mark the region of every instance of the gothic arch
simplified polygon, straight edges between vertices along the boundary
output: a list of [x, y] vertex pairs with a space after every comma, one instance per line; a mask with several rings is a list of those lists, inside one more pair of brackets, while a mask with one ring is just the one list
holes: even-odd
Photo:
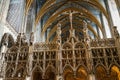
[[95, 66], [95, 70], [96, 72], [97, 68], [102, 67], [104, 70], [105, 68], [105, 70], [107, 73], [105, 65], [99, 63]]
[[[114, 76], [115, 80], [120, 80], [120, 67], [119, 67], [116, 65], [112, 65], [110, 69], [111, 75]], [[114, 75], [113, 73], [114, 71]]]
[[85, 44], [82, 43], [84, 42], [78, 42], [76, 43], [75, 44], [75, 48], [85, 48]]
[[76, 70], [77, 72], [79, 68], [83, 67], [86, 71], [88, 74], [88, 69], [84, 64], [80, 64], [76, 67]]
[[33, 75], [34, 71], [38, 70], [39, 71], [42, 73], [43, 72], [41, 67], [38, 66], [38, 65], [34, 65], [36, 66], [32, 69], [32, 73]]
[[115, 66], [116, 67], [120, 69], [120, 65], [114, 62], [115, 63], [111, 63], [109, 67], [109, 70], [113, 69], [111, 68]]
[[44, 74], [45, 79], [50, 80], [56, 80], [56, 70], [54, 69], [57, 69], [52, 66], [48, 66], [45, 71], [45, 76]]
[[74, 77], [78, 80], [87, 80], [88, 76], [87, 78], [88, 75], [88, 72], [86, 68], [87, 67], [82, 66], [78, 66], [80, 67], [76, 70], [76, 77]]
[[72, 49], [72, 44], [68, 42], [67, 42], [63, 44], [62, 48], [65, 49]]
[[[95, 75], [97, 80], [117, 80], [115, 79], [110, 79], [114, 77], [113, 76], [112, 77], [110, 72], [109, 74], [109, 71], [107, 69], [106, 70], [104, 66], [100, 65], [98, 65], [95, 69]], [[113, 73], [112, 72], [112, 74], [113, 74]]]
[[[88, 10], [87, 13], [84, 9], [74, 8], [66, 8], [60, 11], [58, 11], [54, 14], [56, 15], [53, 15], [48, 19], [43, 27], [42, 35], [43, 35], [45, 31], [46, 31], [49, 26], [50, 23], [51, 25], [51, 22], [55, 21], [55, 20], [59, 14], [62, 14], [64, 12], [72, 10], [72, 11], [76, 11], [81, 12], [85, 14], [86, 17], [87, 15], [87, 18], [91, 20], [95, 23], [97, 24], [103, 34], [102, 24], [101, 26], [100, 22], [94, 17], [96, 16], [93, 16]], [[88, 15], [89, 15], [89, 16], [88, 17]]]
[[40, 68], [37, 66], [33, 68], [32, 73], [32, 80], [39, 80], [37, 79], [42, 80], [42, 72], [41, 68]]
[[72, 70], [73, 73], [73, 69], [71, 65], [67, 64], [63, 67], [63, 73], [67, 68], [71, 70]]
[[63, 74], [64, 80], [70, 80], [74, 79], [74, 73], [72, 72], [74, 72], [71, 66], [67, 65], [63, 68]]

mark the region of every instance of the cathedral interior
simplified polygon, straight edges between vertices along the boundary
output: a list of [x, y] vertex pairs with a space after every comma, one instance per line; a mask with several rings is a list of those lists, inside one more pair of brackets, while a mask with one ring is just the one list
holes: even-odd
[[0, 0], [0, 80], [120, 80], [120, 0]]

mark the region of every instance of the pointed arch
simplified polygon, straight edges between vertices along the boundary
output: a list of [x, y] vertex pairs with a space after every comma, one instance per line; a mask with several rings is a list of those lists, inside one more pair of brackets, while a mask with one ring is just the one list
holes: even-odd
[[111, 63], [109, 67], [109, 71], [110, 69], [111, 71], [112, 67], [115, 67], [120, 69], [120, 65], [114, 62], [115, 63]]
[[108, 75], [109, 74], [104, 66], [99, 64], [99, 65], [96, 66], [95, 71], [95, 75], [97, 80], [107, 80], [105, 79], [109, 80]]
[[67, 42], [63, 44], [62, 47], [64, 49], [72, 49], [72, 44], [68, 42]]
[[32, 80], [38, 80], [38, 79], [42, 80], [42, 71], [40, 67], [38, 66], [37, 66], [33, 68], [32, 73]]
[[39, 70], [42, 74], [43, 70], [43, 69], [37, 65], [35, 65], [31, 72], [33, 73], [33, 72], [37, 70], [38, 72]]
[[[110, 69], [112, 77], [113, 75], [116, 80], [120, 80], [120, 67], [119, 67], [116, 65], [112, 65]], [[116, 75], [114, 74], [117, 73]]]
[[80, 80], [78, 79], [87, 80], [88, 73], [86, 67], [81, 65], [77, 68], [76, 73], [76, 79], [77, 79]]
[[75, 48], [85, 48], [85, 44], [84, 43], [79, 41], [80, 42], [76, 42], [75, 44]]
[[70, 8], [72, 7], [68, 8], [70, 7], [66, 8], [58, 12], [58, 11], [53, 15], [49, 18], [43, 27], [42, 34], [42, 36], [51, 23], [52, 22], [56, 19], [58, 15], [64, 12], [71, 10], [79, 12], [83, 12], [86, 17], [87, 15], [87, 18], [92, 19], [92, 21], [96, 23], [102, 32], [103, 33], [102, 27], [100, 23], [96, 18], [96, 17], [91, 14], [91, 13], [87, 11], [87, 13], [85, 10], [77, 8]]
[[54, 67], [50, 65], [50, 66], [47, 67], [45, 71], [45, 75], [44, 75], [46, 79], [53, 80], [57, 79], [56, 78], [56, 68], [54, 68]]
[[[46, 2], [41, 9], [41, 11], [40, 9], [38, 15], [37, 13], [37, 17], [35, 23], [36, 25], [40, 19], [41, 21], [41, 17], [47, 12], [51, 9], [52, 9], [57, 6], [59, 5], [60, 6], [64, 6], [64, 4], [65, 4], [70, 1], [64, 1], [56, 3], [55, 4], [55, 0], [51, 0], [49, 1], [50, 0], [46, 1]], [[85, 1], [78, 0], [74, 0], [73, 2], [77, 1], [78, 2], [84, 2], [93, 7], [93, 8], [97, 8], [98, 9], [105, 15], [108, 20], [109, 20], [108, 17], [106, 10], [104, 8], [97, 0], [93, 1], [89, 1], [83, 0]], [[50, 5], [50, 3], [51, 3], [51, 4]], [[63, 5], [60, 5], [61, 4]], [[96, 6], [96, 4], [97, 4], [97, 5]]]
[[73, 79], [73, 72], [74, 72], [71, 66], [70, 65], [66, 65], [63, 69], [63, 74], [64, 80], [70, 80], [70, 78]]

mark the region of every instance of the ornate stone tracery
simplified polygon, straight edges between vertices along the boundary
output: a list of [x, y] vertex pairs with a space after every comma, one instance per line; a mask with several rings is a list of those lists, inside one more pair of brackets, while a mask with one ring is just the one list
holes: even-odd
[[[2, 63], [4, 67], [1, 68], [3, 68], [2, 72], [6, 75], [2, 77], [4, 77], [7, 80], [15, 80], [13, 79], [20, 80], [24, 80], [27, 75], [31, 76], [31, 79], [34, 80], [35, 75], [42, 75], [38, 77], [42, 79], [53, 79], [54, 76], [54, 80], [58, 78], [58, 80], [61, 79], [67, 80], [72, 79], [82, 79], [84, 80], [89, 79], [89, 75], [90, 73], [92, 77], [93, 74], [98, 74], [103, 72], [103, 73], [107, 78], [109, 73], [112, 79], [115, 75], [118, 75], [113, 70], [111, 73], [111, 69], [115, 64], [115, 66], [120, 67], [120, 58], [116, 43], [115, 44], [116, 40], [114, 38], [106, 39], [87, 39], [89, 38], [87, 34], [89, 33], [85, 32], [85, 34], [84, 34], [86, 38], [82, 41], [77, 40], [77, 39], [74, 35], [70, 36], [66, 42], [62, 43], [60, 43], [61, 38], [60, 37], [60, 31], [58, 34], [58, 42], [38, 43], [33, 43], [33, 34], [32, 32], [30, 42], [29, 46], [28, 44], [25, 40], [25, 36], [21, 34], [19, 34], [17, 38], [17, 42], [4, 53], [2, 58], [4, 59], [3, 63]], [[96, 75], [96, 78], [101, 79], [102, 79], [103, 75]], [[90, 46], [88, 47], [87, 48], [87, 43]], [[71, 41], [72, 38], [74, 38], [72, 42]], [[107, 74], [106, 75], [105, 70], [107, 73]], [[58, 77], [55, 75], [59, 75]], [[104, 70], [102, 68], [103, 66]], [[99, 71], [103, 70], [102, 71], [102, 72]], [[90, 78], [93, 79], [93, 78], [94, 77]]]
[[[30, 27], [34, 23], [34, 19], [30, 20], [25, 19], [20, 30], [16, 40], [14, 42], [14, 40], [11, 34], [7, 33], [4, 34], [1, 40], [0, 47], [1, 51], [0, 52], [0, 79], [1, 77], [5, 80], [25, 80], [27, 76], [28, 78], [29, 76], [29, 80], [39, 80], [37, 79], [44, 80], [97, 80], [120, 80], [120, 36], [118, 31], [116, 27], [112, 27], [112, 21], [108, 19], [110, 19], [109, 12], [108, 8], [104, 9], [104, 8], [99, 1], [95, 0], [43, 0], [44, 2], [43, 6], [41, 8], [38, 3], [38, 5], [34, 6], [39, 0], [26, 0], [26, 6], [25, 15], [23, 16], [23, 20], [29, 13], [28, 17], [32, 18], [36, 17], [35, 24], [35, 25], [40, 22], [40, 27], [37, 31], [41, 31], [41, 35], [45, 33], [45, 37], [47, 37], [46, 42], [35, 42], [36, 33], [38, 37], [38, 35], [36, 31], [30, 34], [26, 37], [24, 32], [25, 32], [26, 23], [31, 21]], [[105, 29], [104, 29], [106, 25], [103, 25], [107, 22], [109, 27], [110, 27], [112, 32], [111, 31], [112, 38], [107, 38]], [[94, 10], [98, 10], [100, 17], [101, 18], [106, 17], [106, 22], [98, 19], [97, 18], [92, 11], [88, 9], [91, 8]], [[40, 7], [40, 12], [38, 8], [38, 13], [34, 12], [36, 10], [32, 9], [37, 7]], [[8, 13], [8, 17], [13, 23], [16, 22], [16, 16], [13, 21], [10, 17]], [[95, 25], [98, 30], [99, 31], [95, 31], [93, 24], [94, 25]], [[3, 2], [9, 4], [7, 3], [11, 0], [5, 1], [7, 0], [2, 0]], [[2, 7], [4, 9], [0, 11], [2, 11], [7, 8], [3, 4]], [[30, 35], [30, 37], [27, 42], [27, 39], [29, 35]], [[14, 7], [15, 11], [18, 8]], [[107, 6], [108, 7], [105, 2], [104, 0], [105, 6]], [[7, 10], [5, 10], [5, 13], [7, 13]], [[6, 25], [10, 27], [12, 26], [10, 25]], [[88, 34], [90, 30], [91, 34]], [[101, 38], [101, 35], [103, 35], [103, 38]], [[14, 11], [11, 7], [10, 9]], [[30, 9], [30, 15], [29, 12], [29, 8]], [[42, 3], [42, 0], [39, 2]], [[3, 11], [2, 14], [4, 13]], [[11, 15], [14, 16], [16, 15]], [[33, 31], [35, 30], [30, 30]], [[36, 40], [37, 41], [40, 39]]]

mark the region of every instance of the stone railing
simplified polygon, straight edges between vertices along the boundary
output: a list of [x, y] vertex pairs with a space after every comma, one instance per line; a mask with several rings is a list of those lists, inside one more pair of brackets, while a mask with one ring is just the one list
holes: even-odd
[[42, 50], [53, 50], [58, 49], [58, 44], [53, 42], [49, 43], [36, 43], [35, 42], [34, 47], [35, 52], [37, 49], [37, 51]]
[[100, 39], [96, 40], [96, 39], [91, 40], [91, 47], [108, 47], [115, 46], [115, 39], [111, 38], [107, 38], [109, 39]]

